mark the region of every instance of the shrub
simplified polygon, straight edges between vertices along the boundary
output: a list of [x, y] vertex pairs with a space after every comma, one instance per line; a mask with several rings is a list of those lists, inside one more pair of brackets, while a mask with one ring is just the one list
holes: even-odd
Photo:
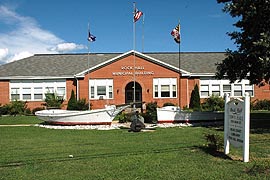
[[131, 114], [127, 114], [123, 112], [125, 111], [122, 111], [122, 112], [118, 114], [115, 118], [115, 120], [118, 120], [119, 122], [120, 123], [124, 123], [132, 121], [131, 120]]
[[[77, 110], [88, 110], [89, 109], [88, 104], [89, 103], [87, 103], [85, 98], [81, 99], [80, 98], [77, 102]], [[91, 103], [90, 106], [90, 110], [92, 106], [92, 105]]]
[[77, 99], [76, 101], [74, 90], [71, 91], [71, 96], [68, 102], [67, 109], [68, 110], [76, 110], [77, 108]]
[[251, 109], [256, 110], [270, 110], [270, 100], [265, 99], [263, 100], [256, 100], [251, 103]]
[[217, 134], [213, 134], [207, 133], [209, 134], [205, 134], [204, 136], [207, 142], [207, 148], [212, 151], [216, 152], [220, 150], [221, 150], [221, 149], [223, 146], [223, 139]]
[[149, 102], [151, 103], [147, 103], [146, 106], [146, 113], [142, 114], [143, 117], [145, 121], [145, 123], [156, 123], [157, 121], [157, 112], [156, 110], [157, 106], [157, 102]]
[[9, 114], [9, 105], [5, 104], [7, 105], [0, 106], [0, 115], [5, 115]]
[[203, 104], [202, 105], [202, 109], [205, 111], [224, 111], [224, 99], [216, 95], [212, 95], [211, 97], [207, 98]]
[[198, 85], [197, 84], [194, 86], [194, 90], [192, 90], [190, 101], [189, 108], [193, 109], [195, 111], [201, 111], [201, 109], [200, 98]]
[[27, 108], [27, 102], [15, 100], [16, 101], [13, 101], [8, 104], [2, 105], [4, 106], [0, 106], [0, 115], [15, 115], [13, 116], [20, 115], [32, 115], [30, 108]]
[[[71, 91], [71, 96], [68, 102], [67, 110], [88, 110], [89, 107], [88, 106], [89, 104], [87, 103], [85, 98], [77, 100], [76, 101], [74, 90]], [[91, 104], [90, 105], [91, 107]]]
[[63, 103], [63, 99], [56, 95], [58, 94], [54, 93], [46, 93], [45, 95], [46, 99], [45, 97], [45, 103], [44, 105], [49, 108], [60, 108], [62, 103]]

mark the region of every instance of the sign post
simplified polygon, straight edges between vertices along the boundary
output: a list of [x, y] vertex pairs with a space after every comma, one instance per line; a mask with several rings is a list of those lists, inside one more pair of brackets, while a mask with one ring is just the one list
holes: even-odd
[[235, 99], [229, 100], [229, 98], [227, 94], [225, 94], [225, 98], [224, 129], [224, 152], [225, 154], [229, 154], [229, 150], [230, 144], [234, 146], [235, 147], [242, 147], [243, 149], [243, 161], [245, 162], [249, 162], [249, 141], [250, 119], [250, 97], [248, 93], [246, 93], [244, 97], [244, 100], [240, 99]]

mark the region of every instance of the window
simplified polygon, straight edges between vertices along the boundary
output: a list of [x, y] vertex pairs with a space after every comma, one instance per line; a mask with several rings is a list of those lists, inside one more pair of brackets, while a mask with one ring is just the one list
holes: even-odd
[[158, 85], [155, 85], [154, 88], [154, 97], [158, 97]]
[[97, 86], [97, 95], [99, 96], [103, 96], [104, 95], [105, 97], [106, 93], [106, 86]]
[[11, 80], [10, 83], [10, 99], [13, 100], [35, 101], [40, 101], [44, 99], [44, 95], [47, 93], [55, 93], [59, 96], [65, 99], [66, 92], [66, 80], [62, 79], [58, 79], [54, 80]]
[[22, 96], [23, 100], [31, 100], [31, 88], [23, 88], [22, 91]]
[[201, 85], [200, 88], [201, 92], [201, 96], [209, 96], [209, 85]]
[[19, 90], [21, 89], [17, 88], [11, 88], [11, 100], [19, 100], [20, 98], [20, 91]]
[[170, 86], [168, 85], [161, 85], [161, 97], [170, 97]]
[[237, 82], [237, 84], [231, 84], [229, 80], [218, 80], [203, 78], [200, 81], [200, 91], [201, 97], [206, 98], [213, 94], [214, 95], [222, 96], [226, 93], [230, 94], [229, 95], [235, 97], [233, 96], [239, 97], [243, 96], [245, 92], [247, 92], [251, 95], [249, 96], [254, 96], [254, 89], [253, 85], [249, 85], [249, 80], [242, 80], [241, 82]]
[[43, 91], [42, 87], [35, 87], [34, 90], [34, 100], [42, 100], [43, 98]]
[[217, 85], [212, 85], [212, 95], [219, 96], [220, 96], [220, 85], [219, 84]]
[[111, 79], [90, 79], [89, 81], [90, 87], [89, 94], [91, 99], [112, 99], [113, 97], [113, 80]]
[[234, 96], [242, 96], [242, 85], [240, 84], [234, 84]]
[[112, 86], [109, 86], [109, 98], [112, 99], [113, 97], [113, 90]]
[[231, 95], [231, 85], [229, 84], [224, 84], [223, 87], [223, 94], [227, 93], [227, 94]]
[[176, 97], [176, 85], [173, 85], [172, 88], [173, 93], [173, 97]]
[[64, 99], [65, 93], [65, 87], [57, 87], [57, 92], [56, 92], [58, 97], [62, 98], [63, 99]]
[[246, 84], [245, 87], [245, 91], [247, 94], [248, 92], [250, 96], [253, 96], [253, 91], [254, 93], [253, 89], [253, 85]]
[[154, 80], [153, 78], [154, 94], [154, 98], [176, 98], [177, 94], [177, 78], [155, 78]]
[[91, 93], [90, 97], [93, 98], [94, 98], [94, 86], [91, 86], [90, 89], [90, 93]]

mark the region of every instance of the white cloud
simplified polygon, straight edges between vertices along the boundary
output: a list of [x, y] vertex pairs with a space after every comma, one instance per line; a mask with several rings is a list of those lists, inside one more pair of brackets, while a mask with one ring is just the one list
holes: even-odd
[[53, 51], [64, 52], [76, 50], [84, 49], [87, 48], [83, 45], [79, 45], [74, 43], [63, 43], [59, 44], [55, 47], [51, 49]]
[[27, 57], [34, 54], [49, 53], [55, 53], [73, 51], [80, 49], [85, 49], [84, 45], [79, 45], [75, 43], [68, 43], [51, 32], [47, 30], [42, 29], [39, 25], [34, 18], [30, 17], [23, 16], [8, 8], [6, 6], [0, 5], [0, 21], [10, 30], [0, 29], [0, 64], [16, 60]]
[[21, 59], [29, 57], [35, 55], [29, 52], [25, 51], [23, 52], [22, 52], [15, 54], [14, 55], [11, 59], [6, 62], [11, 62]]
[[8, 55], [8, 49], [6, 48], [2, 49], [0, 49], [0, 60], [6, 58]]

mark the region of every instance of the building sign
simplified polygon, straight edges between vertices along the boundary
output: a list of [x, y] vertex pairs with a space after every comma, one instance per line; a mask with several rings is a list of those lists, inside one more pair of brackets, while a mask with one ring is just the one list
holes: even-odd
[[234, 100], [229, 102], [228, 105], [228, 113], [229, 119], [228, 124], [229, 122], [228, 129], [228, 137], [229, 141], [233, 146], [237, 147], [241, 147], [243, 146], [243, 142], [244, 124], [244, 104], [243, 102], [236, 99]]
[[243, 161], [248, 163], [249, 159], [249, 142], [250, 120], [250, 97], [248, 93], [245, 94], [244, 99], [245, 100], [239, 99], [234, 99], [230, 100], [229, 96], [226, 92], [225, 94], [225, 98], [224, 129], [224, 152], [225, 154], [229, 154], [229, 150], [230, 144], [234, 146], [235, 147], [242, 147], [243, 149]]
[[140, 76], [138, 75], [145, 76], [154, 75], [154, 71], [145, 70], [144, 66], [121, 66], [119, 71], [115, 72], [112, 72], [112, 75], [115, 76], [133, 76], [135, 72], [136, 77], [137, 76]]

